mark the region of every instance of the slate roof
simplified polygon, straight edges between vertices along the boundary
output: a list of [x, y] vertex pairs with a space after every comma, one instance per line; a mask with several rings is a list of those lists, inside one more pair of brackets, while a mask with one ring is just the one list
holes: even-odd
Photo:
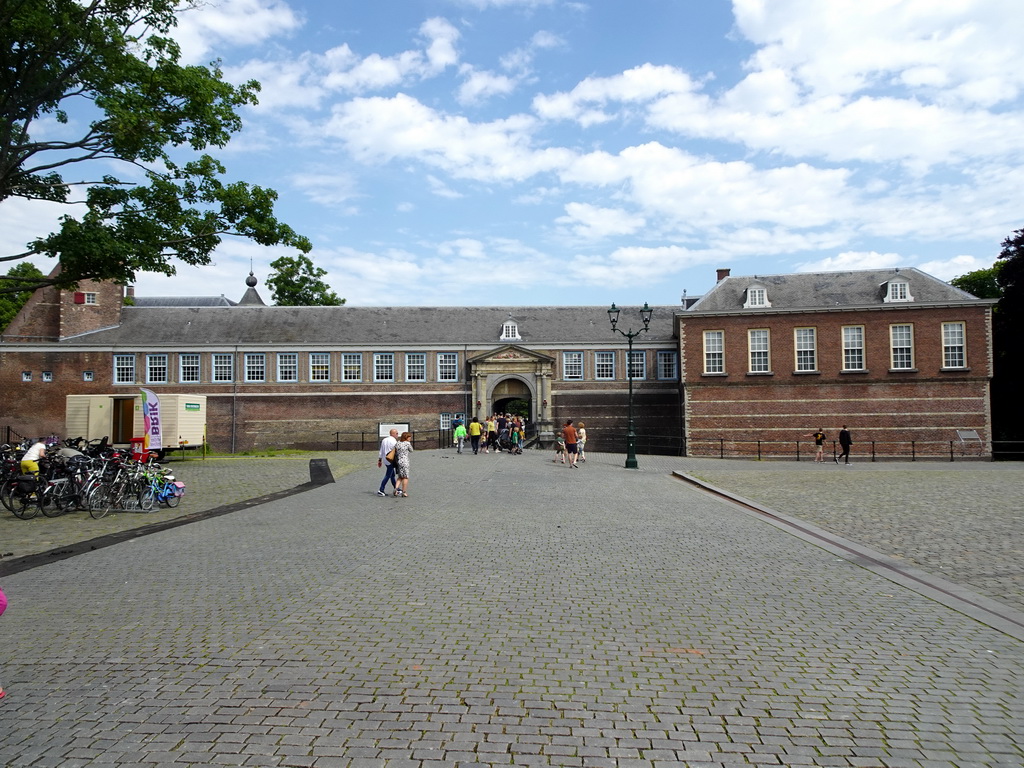
[[235, 306], [235, 302], [223, 296], [187, 297], [133, 297], [134, 307], [222, 307]]
[[[988, 303], [915, 268], [886, 269], [775, 275], [729, 276], [720, 281], [689, 309], [688, 313], [724, 313], [739, 312], [760, 313], [776, 311], [807, 311], [845, 308], [880, 307], [884, 306], [909, 307], [931, 304], [966, 303]], [[883, 300], [888, 282], [896, 278], [908, 282], [913, 301], [886, 304]], [[756, 285], [766, 287], [770, 308], [744, 308], [747, 288]]]
[[[327, 307], [236, 306], [230, 307], [142, 307], [124, 306], [121, 325], [65, 339], [61, 345], [109, 345], [136, 349], [155, 346], [199, 347], [235, 345], [266, 346], [308, 345], [353, 346], [426, 346], [430, 348], [516, 344], [558, 348], [575, 344], [616, 346], [626, 339], [611, 330], [606, 307], [355, 307], [351, 306]], [[680, 311], [679, 306], [660, 306], [655, 308], [650, 330], [634, 341], [634, 345], [674, 345], [674, 314]], [[623, 307], [618, 326], [626, 331], [640, 328], [639, 307]], [[510, 315], [517, 324], [521, 340], [500, 340], [502, 327]]]

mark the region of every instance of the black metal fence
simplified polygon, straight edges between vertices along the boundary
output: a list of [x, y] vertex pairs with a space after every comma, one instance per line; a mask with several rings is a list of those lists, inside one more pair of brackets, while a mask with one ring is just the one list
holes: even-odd
[[[907, 440], [903, 441], [861, 441], [852, 445], [851, 458], [859, 461], [898, 460], [944, 460], [952, 462], [959, 460], [1024, 460], [1024, 441], [994, 441], [989, 444], [976, 442]], [[812, 441], [737, 440], [724, 438], [689, 440], [687, 455], [696, 457], [767, 459], [785, 459], [799, 461], [813, 461], [818, 450]], [[842, 452], [837, 441], [830, 441], [826, 446], [825, 455], [830, 461]]]

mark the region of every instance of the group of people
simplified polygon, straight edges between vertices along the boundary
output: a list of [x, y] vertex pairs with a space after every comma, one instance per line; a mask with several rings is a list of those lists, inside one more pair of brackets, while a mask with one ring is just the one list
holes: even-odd
[[[845, 464], [849, 465], [850, 451], [852, 444], [852, 437], [847, 425], [844, 424], [838, 435], [838, 441], [841, 448], [841, 453], [833, 457], [836, 464], [840, 464], [840, 459], [845, 459]], [[823, 428], [807, 436], [814, 438], [816, 449], [815, 463], [824, 463], [824, 449], [827, 436]]]
[[580, 421], [574, 426], [572, 420], [567, 420], [561, 431], [556, 436], [555, 448], [556, 454], [553, 463], [561, 460], [561, 464], [566, 464], [568, 459], [569, 468], [578, 468], [578, 461], [586, 462], [585, 447], [587, 439], [587, 434], [584, 422]]
[[392, 428], [387, 436], [381, 441], [378, 459], [378, 468], [387, 467], [384, 477], [377, 492], [378, 496], [384, 497], [388, 495], [386, 491], [389, 482], [392, 487], [392, 494], [396, 497], [408, 497], [408, 491], [410, 464], [410, 456], [413, 451], [412, 436], [410, 432], [399, 433], [397, 429]]
[[453, 436], [458, 453], [462, 454], [466, 438], [468, 437], [473, 454], [477, 455], [481, 451], [488, 454], [492, 448], [497, 453], [504, 451], [515, 454], [521, 454], [525, 438], [525, 423], [520, 416], [505, 413], [491, 415], [483, 421], [474, 416], [467, 426], [458, 421], [453, 423]]

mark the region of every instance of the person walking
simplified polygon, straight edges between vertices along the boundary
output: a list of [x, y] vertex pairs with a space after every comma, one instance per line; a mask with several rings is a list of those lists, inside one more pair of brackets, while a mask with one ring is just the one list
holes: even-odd
[[413, 447], [411, 440], [412, 435], [408, 432], [403, 432], [398, 441], [395, 447], [397, 468], [396, 474], [398, 479], [395, 495], [402, 497], [408, 497], [408, 489], [410, 465], [410, 457]]
[[553, 460], [553, 464], [561, 460], [561, 463], [565, 464], [566, 451], [565, 446], [565, 441], [563, 433], [561, 431], [556, 435], [555, 442], [556, 457]]
[[398, 441], [398, 430], [394, 428], [390, 430], [389, 435], [383, 438], [380, 445], [378, 461], [378, 468], [381, 468], [386, 462], [387, 468], [376, 495], [383, 497], [387, 496], [386, 487], [389, 481], [393, 488], [397, 488], [395, 475], [396, 471], [396, 463], [387, 459], [388, 453], [394, 448]]
[[818, 431], [807, 436], [814, 437], [816, 448], [816, 455], [814, 463], [824, 463], [823, 458], [824, 445], [826, 440], [826, 435], [822, 429], [819, 429]]
[[578, 449], [578, 457], [579, 461], [584, 462], [586, 461], [585, 452], [585, 447], [587, 439], [587, 434], [585, 426], [585, 422], [582, 421], [577, 424]]
[[484, 453], [489, 453], [490, 448], [494, 447], [497, 453], [497, 423], [494, 414], [488, 418], [486, 425], [487, 435]]
[[479, 453], [480, 441], [483, 428], [478, 418], [474, 416], [469, 426], [468, 431], [471, 443], [472, 452], [475, 456]]
[[850, 449], [852, 445], [852, 437], [845, 423], [839, 433], [839, 443], [842, 449], [840, 456], [835, 459], [836, 463], [839, 464], [839, 458], [844, 458], [846, 466], [850, 463], [849, 459]]
[[565, 442], [565, 447], [569, 462], [570, 468], [579, 468], [577, 463], [578, 453], [578, 435], [572, 421], [568, 419], [562, 431]]
[[466, 426], [462, 423], [460, 421], [454, 430], [453, 435], [457, 448], [457, 454], [462, 454], [464, 445], [467, 435], [467, 431]]

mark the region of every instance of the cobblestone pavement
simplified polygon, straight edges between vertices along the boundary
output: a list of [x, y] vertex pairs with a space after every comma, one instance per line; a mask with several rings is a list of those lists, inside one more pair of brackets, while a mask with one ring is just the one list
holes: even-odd
[[[756, 516], [671, 477], [670, 470], [684, 470], [756, 499], [741, 483], [777, 488], [775, 500], [852, 517], [845, 495], [857, 491], [862, 518], [881, 514], [871, 505], [892, 500], [893, 484], [911, 483], [951, 508], [965, 477], [935, 465], [789, 466], [640, 457], [641, 471], [622, 470], [622, 457], [592, 453], [578, 471], [550, 462], [550, 454], [457, 456], [448, 450], [414, 453], [411, 498], [378, 498], [376, 467], [335, 473], [336, 483], [4, 577], [11, 607], [0, 621], [0, 678], [9, 694], [0, 704], [0, 764], [7, 766], [452, 766], [489, 765], [612, 766], [814, 766], [873, 767], [1024, 766], [1024, 643], [761, 521]], [[1020, 470], [1006, 465], [973, 465], [962, 470], [1002, 488], [991, 504], [1020, 514]], [[893, 539], [917, 558], [942, 557], [947, 550], [926, 541], [938, 509], [933, 503], [910, 521], [925, 532]], [[229, 482], [258, 488], [239, 462]], [[371, 454], [347, 462], [372, 466]]]

